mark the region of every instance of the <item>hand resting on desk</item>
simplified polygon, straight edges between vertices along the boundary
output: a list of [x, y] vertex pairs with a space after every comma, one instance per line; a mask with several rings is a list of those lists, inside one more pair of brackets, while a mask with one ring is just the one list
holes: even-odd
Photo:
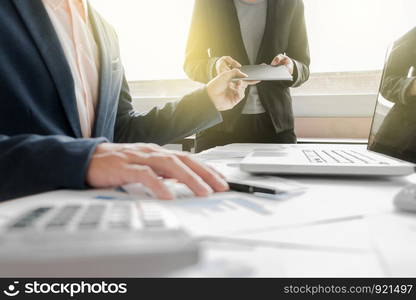
[[88, 168], [86, 180], [89, 185], [96, 188], [101, 188], [116, 187], [132, 183], [141, 183], [148, 188], [160, 199], [168, 200], [174, 198], [174, 194], [165, 184], [162, 178], [173, 178], [186, 185], [198, 196], [204, 197], [213, 192], [223, 192], [229, 189], [228, 185], [219, 173], [199, 162], [186, 153], [169, 151], [159, 146], [151, 144], [117, 144], [105, 143], [99, 145], [93, 155]]

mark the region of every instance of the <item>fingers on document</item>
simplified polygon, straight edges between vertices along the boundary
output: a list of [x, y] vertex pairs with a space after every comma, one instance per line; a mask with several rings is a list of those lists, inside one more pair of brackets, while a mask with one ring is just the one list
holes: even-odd
[[125, 152], [129, 157], [130, 162], [136, 164], [150, 167], [157, 175], [167, 178], [173, 178], [186, 185], [193, 191], [195, 195], [204, 197], [212, 193], [213, 189], [196, 173], [188, 166], [179, 159], [176, 155], [159, 152], [152, 153], [144, 155], [138, 152], [132, 151]]
[[150, 167], [141, 165], [131, 164], [126, 167], [125, 178], [126, 182], [132, 183], [139, 182], [152, 191], [156, 197], [162, 200], [170, 200], [174, 198], [174, 195], [164, 183]]
[[[157, 145], [149, 144], [137, 144], [136, 149], [132, 148], [128, 148], [123, 151], [128, 157], [131, 163], [150, 168], [156, 175], [168, 178], [173, 178], [185, 184], [198, 196], [207, 196], [213, 192], [223, 192], [229, 189], [228, 184], [218, 172], [198, 161], [189, 154], [182, 152], [173, 152], [165, 149]], [[159, 178], [160, 183], [155, 182], [154, 177], [150, 174], [146, 186], [152, 190], [156, 189], [160, 189], [161, 193], [155, 193], [159, 198], [171, 200], [172, 196], [168, 189]], [[146, 169], [143, 173], [147, 173]]]
[[213, 169], [197, 161], [197, 160], [186, 154], [180, 153], [177, 157], [190, 168], [194, 172], [200, 176], [215, 192], [224, 192], [229, 190], [229, 186], [222, 175]]

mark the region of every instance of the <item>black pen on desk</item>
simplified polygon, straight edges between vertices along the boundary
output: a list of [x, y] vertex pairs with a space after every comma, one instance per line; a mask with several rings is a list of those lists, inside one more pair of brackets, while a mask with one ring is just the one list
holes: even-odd
[[284, 191], [282, 191], [274, 189], [261, 187], [253, 185], [239, 183], [227, 181], [231, 191], [253, 194], [259, 193], [264, 194], [277, 195], [287, 193]]

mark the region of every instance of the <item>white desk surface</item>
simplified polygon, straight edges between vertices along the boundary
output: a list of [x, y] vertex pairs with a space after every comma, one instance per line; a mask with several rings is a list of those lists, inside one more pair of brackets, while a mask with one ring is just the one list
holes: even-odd
[[[231, 237], [214, 237], [203, 241], [203, 258], [199, 265], [173, 275], [174, 276], [218, 276], [325, 277], [382, 277], [388, 275], [374, 246], [367, 222], [368, 217], [382, 215], [390, 216], [396, 214], [392, 201], [400, 189], [411, 183], [416, 183], [416, 175], [403, 178], [346, 178], [322, 177], [318, 178], [294, 176], [289, 178], [307, 186], [307, 192], [282, 203], [282, 209], [291, 213], [302, 214], [329, 213], [325, 218], [310, 223], [294, 222], [285, 226], [280, 225], [275, 227]], [[17, 205], [40, 199], [39, 195], [34, 198], [28, 198], [6, 202], [0, 205], [0, 224], [7, 221], [15, 214]], [[59, 200], [59, 192], [46, 195], [52, 195]], [[339, 219], [338, 212], [343, 212], [344, 217]], [[73, 196], [80, 195], [83, 192], [74, 192]], [[404, 276], [408, 274], [397, 274]]]

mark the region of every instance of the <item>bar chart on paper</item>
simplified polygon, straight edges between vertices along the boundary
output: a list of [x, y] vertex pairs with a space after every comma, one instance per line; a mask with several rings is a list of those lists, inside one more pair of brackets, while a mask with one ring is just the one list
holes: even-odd
[[[181, 199], [164, 203], [164, 205], [176, 214], [186, 229], [197, 235], [209, 235], [219, 233], [226, 233], [237, 232], [252, 229], [253, 224], [264, 224], [274, 216], [273, 206], [267, 205], [267, 200], [258, 200], [238, 194], [232, 195], [218, 195], [208, 198]], [[249, 224], [247, 222], [248, 218], [251, 220]]]
[[198, 215], [202, 217], [209, 218], [215, 217], [216, 218], [221, 214], [225, 214], [229, 216], [234, 213], [241, 214], [247, 213], [252, 214], [263, 215], [270, 215], [274, 213], [269, 210], [264, 206], [249, 199], [234, 197], [227, 198], [218, 198], [206, 199], [202, 201], [188, 201], [184, 200], [181, 204], [177, 203], [177, 205], [181, 207], [182, 211], [186, 212], [192, 216]]

